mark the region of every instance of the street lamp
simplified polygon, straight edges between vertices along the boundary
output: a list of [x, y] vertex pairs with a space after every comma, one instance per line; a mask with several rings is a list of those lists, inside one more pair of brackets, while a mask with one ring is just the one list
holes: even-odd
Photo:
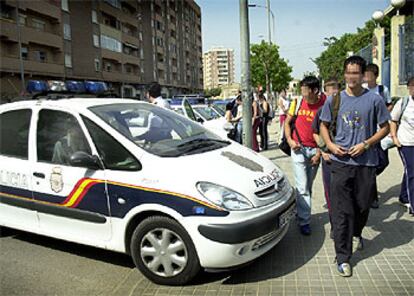
[[[272, 17], [273, 35], [274, 35], [273, 37], [275, 38], [275, 18], [273, 13], [271, 9], [270, 10], [270, 5], [269, 0], [267, 0], [267, 6], [263, 6], [258, 4], [250, 4], [247, 6], [252, 7], [258, 7], [266, 9], [271, 15]], [[271, 44], [271, 29], [269, 19], [268, 20], [268, 36], [269, 44]]]

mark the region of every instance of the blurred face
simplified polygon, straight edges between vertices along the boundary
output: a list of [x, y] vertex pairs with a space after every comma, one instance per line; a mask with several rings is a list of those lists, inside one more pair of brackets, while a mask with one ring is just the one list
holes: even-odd
[[409, 95], [414, 97], [414, 82], [411, 82], [408, 86]]
[[372, 85], [376, 84], [376, 80], [377, 78], [373, 72], [367, 71], [366, 71], [364, 75], [364, 82], [368, 83], [368, 85]]
[[301, 93], [303, 97], [303, 98], [308, 99], [313, 99], [317, 97], [318, 91], [317, 89], [312, 90], [312, 89], [307, 86], [301, 86]]
[[339, 92], [339, 88], [336, 86], [330, 85], [332, 86], [326, 86], [325, 91], [325, 93], [327, 96], [331, 96]]
[[349, 88], [353, 89], [354, 88], [361, 87], [361, 86], [363, 82], [363, 74], [359, 65], [355, 64], [349, 64], [346, 66], [345, 73], [345, 80]]

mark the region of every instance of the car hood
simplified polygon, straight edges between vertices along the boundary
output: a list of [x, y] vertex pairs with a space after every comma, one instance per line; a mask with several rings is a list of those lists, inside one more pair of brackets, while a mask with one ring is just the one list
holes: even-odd
[[291, 189], [290, 185], [285, 175], [278, 166], [268, 159], [250, 149], [233, 142], [224, 148], [198, 154], [190, 155], [174, 158], [163, 158], [163, 167], [175, 168], [173, 170], [167, 169], [157, 173], [161, 178], [160, 173], [165, 175], [162, 179], [171, 184], [166, 184], [167, 187], [173, 186], [177, 188], [181, 188], [182, 193], [204, 198], [196, 189], [197, 182], [207, 182], [216, 184], [227, 188], [237, 192], [248, 198], [255, 207], [266, 205], [288, 194]]

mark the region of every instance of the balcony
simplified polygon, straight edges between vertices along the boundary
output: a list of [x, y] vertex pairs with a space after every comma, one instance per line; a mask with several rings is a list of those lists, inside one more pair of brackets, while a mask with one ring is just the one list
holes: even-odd
[[117, 82], [123, 82], [125, 77], [125, 75], [118, 71], [112, 71], [110, 72], [106, 71], [102, 71], [102, 76], [104, 80], [112, 81]]
[[[64, 68], [63, 64], [57, 64], [44, 62], [40, 62], [31, 60], [25, 60], [23, 64], [24, 64], [24, 69], [25, 73], [37, 74], [46, 75], [51, 75], [62, 76], [64, 72]], [[1, 56], [1, 71], [20, 72], [20, 59], [13, 57], [7, 57]]]
[[101, 50], [102, 58], [112, 60], [117, 62], [120, 63], [122, 62], [123, 55], [124, 55], [123, 53], [115, 52], [110, 50], [104, 49]]
[[[30, 10], [42, 15], [50, 19], [54, 22], [60, 23], [61, 21], [61, 11], [60, 2], [59, 0], [59, 5], [54, 5], [47, 2], [49, 1], [19, 1], [19, 6], [21, 11]], [[5, 0], [6, 4], [13, 7], [17, 7], [17, 1], [15, 0]]]
[[166, 67], [165, 68], [165, 63], [163, 62], [158, 62], [157, 64], [157, 68], [158, 70], [162, 70], [165, 71]]
[[[19, 3], [21, 8], [34, 11], [48, 17], [48, 18], [52, 19], [52, 21], [59, 23], [61, 22], [61, 9], [60, 5], [55, 5], [50, 4], [46, 1], [20, 1]], [[60, 0], [59, 3], [60, 4]]]
[[140, 42], [138, 38], [139, 37], [132, 36], [128, 34], [124, 33], [122, 33], [122, 41], [125, 42], [126, 42], [137, 47], [141, 46], [140, 45]]
[[102, 24], [100, 24], [100, 31], [102, 35], [106, 35], [106, 36], [114, 38], [120, 41], [121, 40], [122, 32], [119, 30], [109, 26]]
[[123, 63], [126, 64], [130, 64], [140, 66], [140, 59], [141, 58], [130, 55], [124, 54], [121, 57]]
[[[57, 35], [52, 33], [43, 31], [39, 31], [33, 28], [25, 26], [20, 27], [21, 31], [21, 42], [25, 44], [32, 43], [43, 45], [50, 47], [56, 48], [62, 50], [63, 46], [63, 39], [61, 35]], [[11, 41], [18, 42], [18, 31], [17, 25], [13, 22], [8, 20], [2, 19], [0, 23], [1, 29], [1, 36], [5, 39]]]

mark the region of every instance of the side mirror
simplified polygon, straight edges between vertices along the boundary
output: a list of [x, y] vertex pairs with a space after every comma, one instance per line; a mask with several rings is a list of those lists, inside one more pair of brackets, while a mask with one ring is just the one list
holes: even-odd
[[197, 118], [197, 122], [202, 123], [205, 121], [201, 118]]
[[91, 155], [85, 152], [81, 151], [76, 151], [78, 152], [73, 153], [70, 158], [70, 164], [75, 167], [84, 167], [89, 169], [96, 170], [103, 169], [101, 163], [97, 155]]

